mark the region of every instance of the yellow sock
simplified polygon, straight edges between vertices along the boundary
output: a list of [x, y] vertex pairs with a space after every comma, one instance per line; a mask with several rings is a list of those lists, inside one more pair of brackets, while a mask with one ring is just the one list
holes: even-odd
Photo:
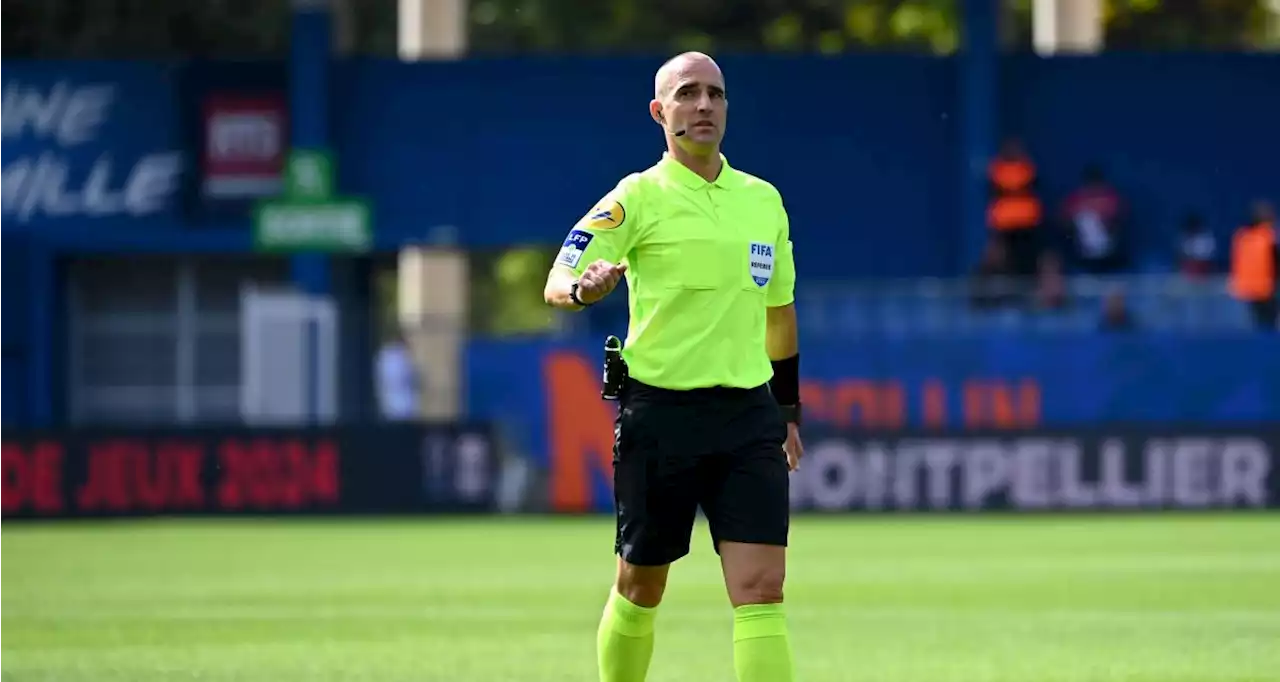
[[742, 605], [734, 610], [734, 661], [738, 682], [794, 682], [794, 666], [785, 614], [781, 604]]
[[597, 642], [600, 682], [644, 682], [654, 647], [654, 622], [657, 609], [637, 606], [618, 593], [615, 588], [611, 593], [599, 626]]

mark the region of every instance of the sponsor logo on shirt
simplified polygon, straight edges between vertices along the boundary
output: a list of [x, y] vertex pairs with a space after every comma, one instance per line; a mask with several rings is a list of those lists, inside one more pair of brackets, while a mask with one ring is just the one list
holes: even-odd
[[584, 216], [581, 226], [588, 229], [613, 229], [619, 227], [625, 221], [625, 210], [619, 202], [611, 199], [607, 199], [602, 201]]

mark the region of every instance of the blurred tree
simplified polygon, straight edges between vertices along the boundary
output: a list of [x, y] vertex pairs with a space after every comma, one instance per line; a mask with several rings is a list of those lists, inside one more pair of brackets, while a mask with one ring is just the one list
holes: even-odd
[[[909, 51], [949, 55], [959, 44], [960, 3], [956, 0], [640, 0], [604, 0], [593, 4], [574, 0], [472, 0], [472, 48], [478, 53], [507, 53], [533, 51], [576, 52], [670, 52], [689, 49], [723, 52], [746, 51], [841, 53], [851, 51]], [[1280, 42], [1280, 3], [1275, 0], [1105, 0], [1106, 45], [1110, 49], [1166, 50], [1187, 49], [1245, 50], [1274, 49]], [[1009, 10], [1011, 47], [1030, 47], [1032, 0], [1006, 0]]]
[[558, 324], [555, 312], [544, 303], [542, 293], [550, 263], [554, 260], [556, 248], [524, 247], [494, 251], [472, 252], [470, 265], [471, 275], [470, 331], [476, 335], [505, 337], [547, 333], [554, 330]]
[[[1107, 50], [1224, 50], [1273, 50], [1280, 45], [1280, 27], [1277, 23], [1280, 5], [1272, 0], [1104, 0], [1105, 46]], [[1032, 0], [1009, 0], [1007, 46], [1017, 49], [1030, 49], [1032, 30]]]
[[[665, 53], [693, 49], [717, 52], [799, 52], [906, 51], [948, 55], [959, 45], [960, 0], [469, 0], [472, 51], [479, 54], [556, 53]], [[289, 3], [284, 0], [7, 0], [4, 5], [3, 39], [4, 57], [150, 57], [192, 55], [251, 57], [282, 54], [287, 46]], [[1166, 50], [1179, 49], [1249, 50], [1280, 48], [1280, 0], [1105, 0], [1108, 49]], [[351, 22], [356, 50], [365, 54], [396, 55], [397, 0], [337, 0], [344, 3], [342, 16]], [[1010, 48], [1025, 49], [1031, 45], [1031, 0], [1005, 0], [1008, 11], [1005, 37]]]
[[374, 323], [375, 327], [373, 331], [375, 343], [380, 343], [396, 332], [402, 331], [399, 315], [399, 279], [396, 259], [380, 259], [374, 268], [374, 285], [373, 289]]
[[1116, 49], [1247, 49], [1262, 44], [1268, 31], [1269, 9], [1265, 0], [1128, 0], [1112, 0], [1108, 3], [1107, 45]]
[[834, 53], [855, 50], [950, 52], [958, 45], [957, 0], [735, 0], [607, 0], [590, 4], [576, 0], [471, 0], [472, 50], [481, 53], [507, 53], [533, 51], [578, 52], [667, 52], [694, 49], [722, 52], [751, 51], [793, 51]]
[[279, 56], [285, 53], [288, 42], [288, 20], [291, 10], [286, 0], [63, 0], [6, 0], [4, 4], [3, 39], [3, 56], [14, 58], [161, 58], [179, 56], [253, 57]]

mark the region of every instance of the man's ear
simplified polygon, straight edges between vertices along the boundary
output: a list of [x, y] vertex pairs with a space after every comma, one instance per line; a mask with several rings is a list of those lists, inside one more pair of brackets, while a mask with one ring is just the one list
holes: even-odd
[[661, 103], [655, 99], [651, 101], [649, 108], [652, 119], [660, 125], [665, 125], [665, 119]]

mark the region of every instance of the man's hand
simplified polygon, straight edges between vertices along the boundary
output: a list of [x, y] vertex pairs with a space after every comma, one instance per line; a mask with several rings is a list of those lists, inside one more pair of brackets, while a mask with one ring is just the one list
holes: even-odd
[[589, 264], [579, 279], [578, 298], [584, 303], [589, 304], [594, 303], [602, 299], [614, 290], [628, 267], [624, 264], [616, 265], [602, 259]]
[[787, 437], [783, 447], [787, 457], [788, 465], [790, 471], [795, 471], [798, 469], [800, 460], [803, 457], [804, 451], [803, 445], [799, 433], [799, 429], [797, 424], [793, 422], [787, 422]]

